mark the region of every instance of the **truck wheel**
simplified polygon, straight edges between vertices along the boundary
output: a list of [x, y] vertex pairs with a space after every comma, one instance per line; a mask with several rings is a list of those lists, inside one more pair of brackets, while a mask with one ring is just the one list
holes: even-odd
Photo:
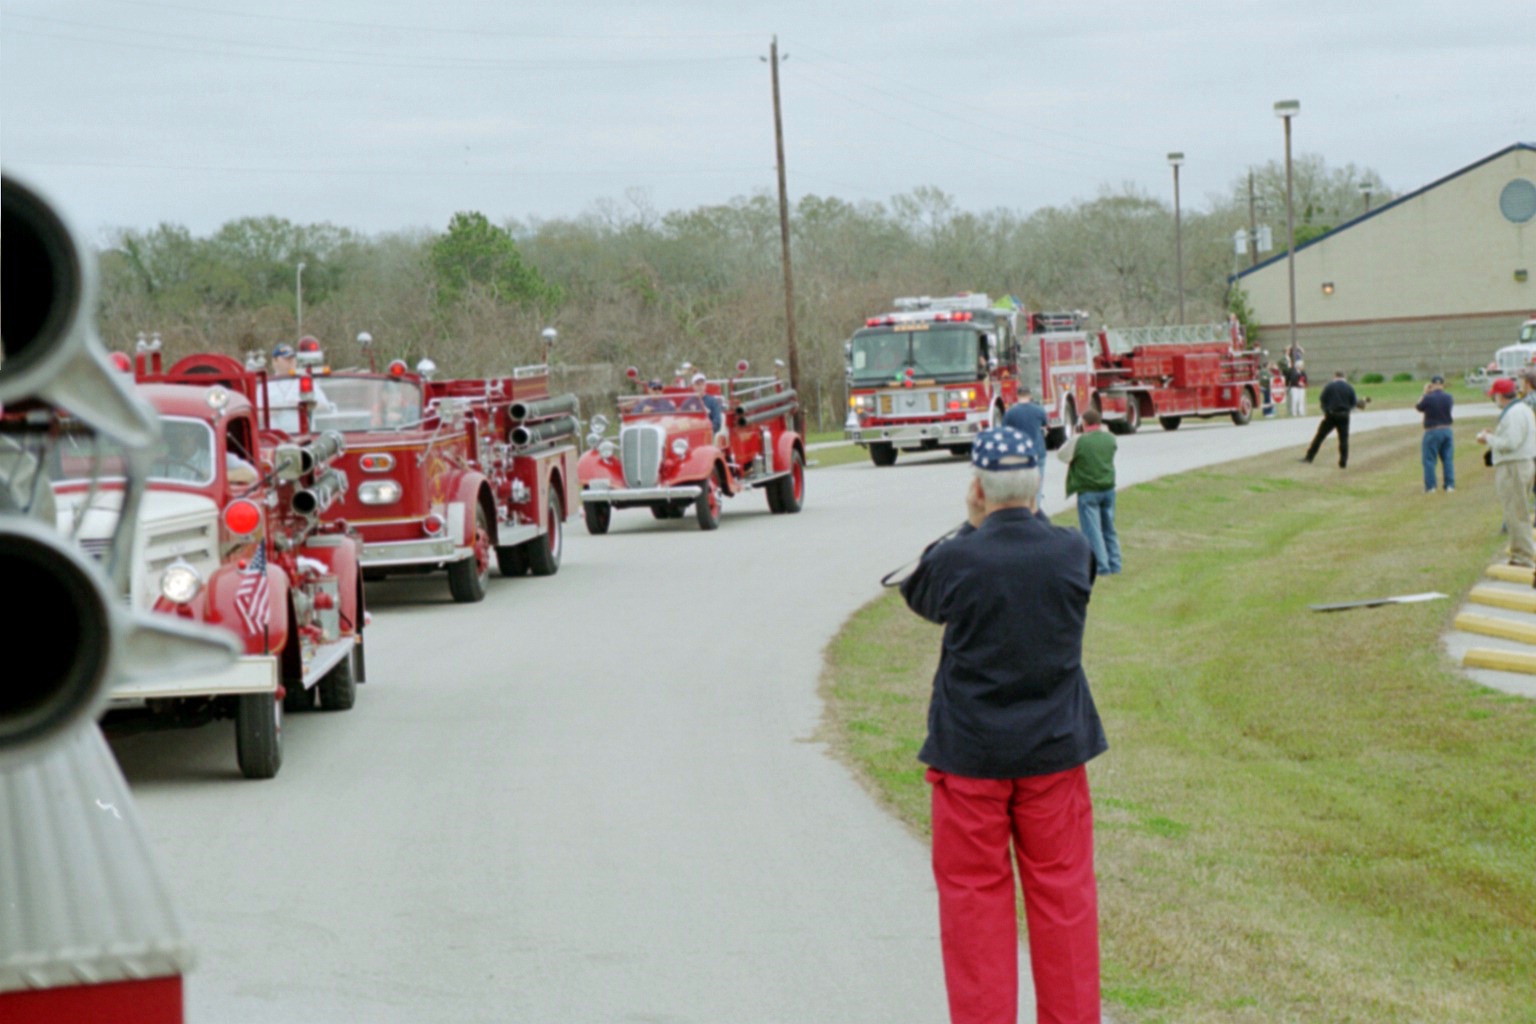
[[1252, 393], [1246, 388], [1241, 392], [1238, 408], [1230, 414], [1234, 425], [1243, 426], [1251, 422], [1254, 403]]
[[712, 475], [703, 482], [704, 491], [695, 502], [696, 517], [700, 529], [706, 531], [714, 530], [718, 527], [720, 514], [720, 497], [718, 487]]
[[894, 465], [897, 459], [898, 451], [893, 444], [886, 442], [878, 442], [869, 444], [869, 452], [873, 464], [878, 467], [888, 467]]
[[489, 571], [490, 552], [489, 531], [483, 507], [476, 501], [475, 522], [475, 532], [471, 556], [448, 566], [448, 578], [450, 591], [454, 600], [459, 603], [476, 603], [484, 598]]
[[551, 481], [547, 511], [548, 531], [525, 545], [531, 570], [534, 576], [549, 576], [558, 573], [563, 552], [563, 531], [564, 515], [562, 499]]
[[1126, 414], [1123, 420], [1107, 421], [1108, 425], [1113, 433], [1123, 435], [1134, 434], [1139, 429], [1141, 418], [1139, 405], [1134, 398], [1128, 398]]
[[243, 776], [250, 779], [265, 779], [275, 777], [282, 764], [281, 730], [282, 702], [269, 693], [242, 694], [237, 698], [236, 723], [237, 762]]
[[1182, 416], [1159, 416], [1159, 422], [1164, 430], [1171, 431], [1178, 429], [1182, 421]]
[[768, 486], [770, 510], [775, 513], [797, 513], [803, 508], [805, 466], [803, 457], [797, 449], [792, 456], [790, 474], [777, 480]]
[[1046, 430], [1045, 440], [1047, 450], [1054, 450], [1058, 449], [1064, 445], [1066, 441], [1066, 433], [1063, 427], [1051, 427]]
[[499, 547], [495, 549], [499, 572], [502, 577], [519, 577], [527, 574], [529, 567], [528, 555], [524, 544], [512, 547]]
[[612, 505], [605, 502], [584, 502], [584, 521], [589, 534], [596, 535], [601, 535], [608, 532], [612, 514]]
[[288, 713], [302, 712], [312, 709], [316, 703], [316, 688], [312, 687], [306, 688], [300, 682], [286, 688], [286, 692], [282, 702], [284, 711]]
[[356, 680], [352, 656], [349, 652], [348, 657], [342, 659], [314, 687], [319, 693], [322, 708], [327, 711], [342, 711], [351, 709], [354, 705], [356, 694]]

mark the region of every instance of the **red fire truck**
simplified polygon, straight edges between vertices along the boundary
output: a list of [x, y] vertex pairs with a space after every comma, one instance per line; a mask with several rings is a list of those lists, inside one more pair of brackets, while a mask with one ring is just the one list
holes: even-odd
[[1262, 401], [1260, 378], [1265, 371], [1262, 352], [1248, 348], [1240, 325], [1234, 317], [1226, 323], [1102, 330], [1098, 335], [1092, 403], [1100, 410], [1106, 424], [1119, 433], [1134, 433], [1144, 419], [1156, 418], [1165, 430], [1176, 430], [1184, 418], [1229, 416], [1236, 425], [1247, 425]]
[[330, 521], [345, 522], [365, 539], [362, 560], [365, 579], [446, 570], [453, 600], [474, 603], [482, 599], [493, 560], [503, 576], [552, 575], [560, 568], [565, 520], [575, 506], [578, 417], [576, 395], [549, 396], [547, 364], [517, 368], [507, 377], [436, 380], [395, 360], [384, 373], [338, 372], [314, 378], [326, 401], [313, 405], [314, 427], [343, 433], [347, 450], [338, 463], [356, 485], [325, 514]]
[[967, 454], [977, 433], [999, 422], [1007, 407], [1016, 401], [1019, 379], [1017, 355], [1020, 307], [1010, 298], [995, 306], [986, 294], [965, 294], [944, 298], [897, 298], [894, 311], [872, 316], [845, 344], [850, 407], [844, 435], [868, 449], [875, 466], [892, 466], [900, 450], [917, 451], [945, 448], [957, 454]]
[[[679, 519], [691, 505], [701, 530], [717, 529], [724, 499], [756, 487], [764, 492], [772, 514], [798, 514], [804, 502], [805, 458], [803, 439], [792, 428], [798, 401], [795, 392], [775, 377], [746, 378], [747, 362], [737, 363], [737, 376], [724, 380], [701, 381], [704, 393], [719, 400], [722, 420], [720, 434], [714, 432], [705, 401], [681, 373], [671, 385], [618, 400], [621, 428], [617, 441], [601, 436], [607, 421], [595, 416], [588, 449], [579, 463], [586, 526], [595, 536], [608, 532], [613, 509], [648, 507], [656, 519]], [[627, 375], [638, 382], [639, 372], [632, 368]]]
[[[321, 705], [327, 710], [351, 709], [364, 671], [363, 635], [366, 619], [359, 566], [361, 541], [341, 524], [322, 522], [320, 516], [346, 492], [349, 481], [334, 465], [344, 446], [339, 434], [316, 435], [299, 444], [280, 432], [260, 430], [256, 401], [261, 379], [225, 355], [192, 355], [163, 371], [158, 349], [141, 350], [134, 364], [139, 396], [157, 412], [165, 442], [149, 463], [147, 491], [136, 513], [137, 536], [126, 594], [131, 606], [229, 631], [241, 646], [244, 655], [229, 669], [201, 677], [134, 679], [113, 687], [110, 707], [119, 719], [132, 716], [163, 724], [197, 724], [227, 716], [235, 719], [237, 764], [247, 778], [271, 778], [281, 769], [283, 712]], [[123, 493], [109, 470], [101, 483], [103, 460], [122, 477], [128, 455], [64, 435], [49, 464], [60, 527], [72, 526], [87, 550], [103, 549], [111, 538]]]

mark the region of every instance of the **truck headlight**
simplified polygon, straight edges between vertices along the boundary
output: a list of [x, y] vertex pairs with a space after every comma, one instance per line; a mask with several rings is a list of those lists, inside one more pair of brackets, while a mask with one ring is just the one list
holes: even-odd
[[687, 455], [689, 448], [688, 441], [684, 438], [676, 438], [671, 445], [671, 451], [676, 457], [681, 459]]
[[160, 591], [162, 596], [176, 604], [185, 605], [196, 597], [203, 585], [202, 577], [194, 567], [184, 561], [178, 560], [164, 570], [160, 579]]
[[394, 480], [367, 481], [358, 488], [358, 497], [361, 503], [368, 505], [383, 505], [398, 502], [402, 495], [402, 487]]
[[614, 457], [616, 450], [614, 443], [609, 440], [603, 440], [598, 446], [598, 452], [601, 459], [605, 461], [611, 461]]

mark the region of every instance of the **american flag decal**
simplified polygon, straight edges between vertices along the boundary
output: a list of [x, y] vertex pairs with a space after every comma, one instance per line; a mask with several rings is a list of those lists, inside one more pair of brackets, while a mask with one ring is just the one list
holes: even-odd
[[235, 604], [248, 632], [265, 632], [270, 620], [270, 592], [267, 573], [267, 563], [264, 540], [258, 543], [255, 555], [243, 573], [235, 595]]

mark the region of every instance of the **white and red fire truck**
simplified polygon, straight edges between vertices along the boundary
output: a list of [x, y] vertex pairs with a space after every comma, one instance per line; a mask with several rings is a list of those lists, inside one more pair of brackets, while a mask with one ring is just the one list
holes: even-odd
[[482, 600], [493, 560], [502, 576], [551, 575], [558, 571], [563, 551], [564, 522], [576, 506], [578, 406], [576, 395], [549, 396], [547, 364], [517, 368], [507, 377], [436, 380], [395, 360], [384, 373], [336, 372], [319, 378], [329, 405], [312, 413], [318, 429], [341, 431], [348, 447], [337, 463], [356, 485], [325, 514], [328, 520], [345, 523], [363, 536], [362, 566], [366, 579], [446, 570], [452, 598], [462, 603]]
[[1054, 449], [1077, 431], [1083, 411], [1097, 408], [1108, 427], [1119, 433], [1133, 433], [1145, 418], [1157, 418], [1166, 430], [1176, 429], [1185, 418], [1227, 415], [1240, 425], [1248, 422], [1261, 400], [1262, 353], [1248, 348], [1236, 320], [1221, 324], [1094, 331], [1087, 327], [1085, 312], [1027, 313], [1011, 297], [994, 306], [985, 294], [897, 300], [897, 311], [869, 318], [846, 344], [850, 409], [845, 431], [850, 440], [867, 447], [876, 466], [892, 465], [899, 451], [947, 449], [964, 455], [978, 432], [999, 422], [1021, 387], [1028, 387], [1048, 415], [1047, 446]]
[[844, 434], [855, 443], [867, 447], [875, 466], [892, 466], [901, 450], [913, 451], [947, 449], [957, 454], [967, 454], [976, 434], [997, 423], [1018, 395], [1017, 331], [1020, 310], [1011, 299], [995, 307], [986, 294], [965, 294], [946, 298], [897, 298], [894, 311], [870, 317], [845, 345], [850, 406]]
[[[333, 432], [296, 440], [281, 432], [260, 430], [257, 401], [262, 379], [235, 360], [215, 353], [189, 356], [164, 371], [157, 348], [139, 352], [134, 364], [138, 395], [158, 413], [165, 444], [149, 465], [147, 492], [136, 514], [137, 536], [125, 595], [132, 606], [233, 633], [244, 654], [232, 667], [209, 675], [124, 682], [111, 690], [111, 720], [137, 719], [152, 725], [198, 724], [220, 718], [234, 718], [238, 769], [248, 778], [273, 778], [283, 762], [282, 712], [319, 706], [335, 711], [351, 709], [365, 670], [363, 640], [366, 619], [360, 573], [361, 541], [342, 524], [321, 522], [322, 514], [348, 491], [347, 477], [333, 465], [344, 449], [341, 436]], [[120, 511], [122, 467], [127, 455], [63, 436], [49, 463], [60, 526], [73, 529], [89, 551], [107, 544]], [[93, 479], [116, 464], [119, 482]]]

